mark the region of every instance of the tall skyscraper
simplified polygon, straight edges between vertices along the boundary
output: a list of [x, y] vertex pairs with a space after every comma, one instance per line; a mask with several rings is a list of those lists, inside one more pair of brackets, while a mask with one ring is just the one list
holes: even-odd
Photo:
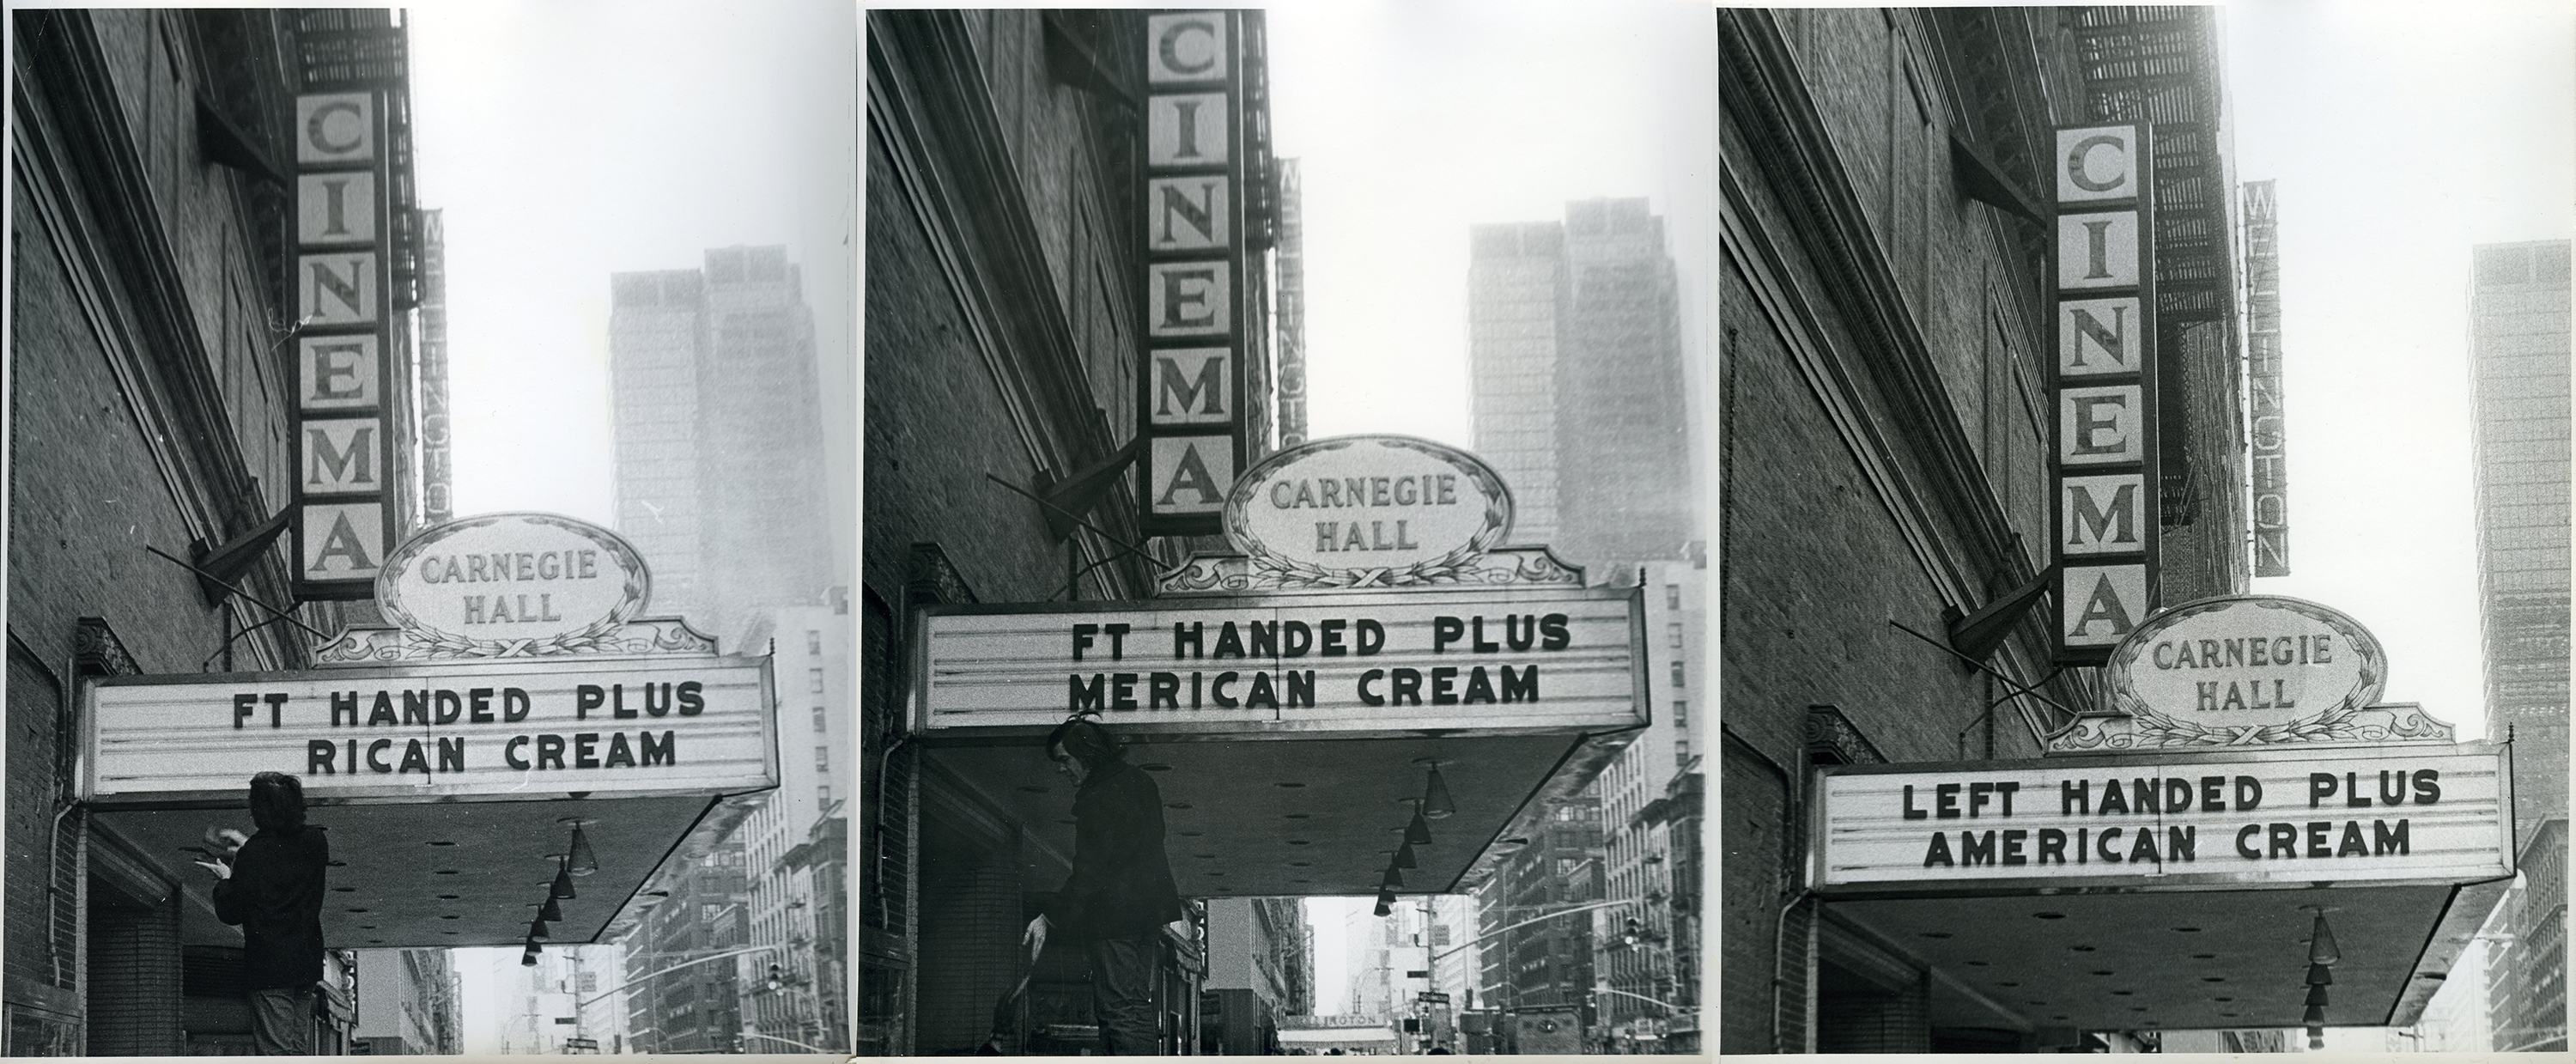
[[1697, 536], [1688, 416], [1673, 263], [1665, 248], [1663, 224], [1643, 199], [1598, 199], [1570, 203], [1564, 222], [1488, 225], [1473, 229], [1470, 274], [1470, 353], [1474, 387], [1474, 447], [1498, 470], [1516, 497], [1515, 542], [1552, 544], [1559, 556], [1606, 578], [1605, 563], [1686, 557]]
[[654, 572], [651, 612], [684, 616], [728, 651], [760, 649], [741, 645], [761, 608], [824, 603], [836, 581], [826, 518], [824, 452], [812, 316], [801, 294], [800, 274], [781, 247], [735, 247], [707, 251], [703, 269], [614, 274], [611, 351], [615, 396], [617, 526]]
[[614, 274], [611, 353], [615, 390], [617, 524], [654, 573], [650, 613], [683, 617], [730, 653], [773, 656], [781, 738], [778, 789], [742, 801], [739, 815], [712, 829], [714, 860], [684, 867], [665, 887], [696, 902], [645, 921], [628, 942], [639, 955], [667, 955], [721, 929], [751, 951], [637, 998], [692, 1000], [679, 984], [706, 984], [723, 1004], [688, 1004], [701, 1027], [637, 1029], [636, 1042], [671, 1050], [739, 1045], [751, 1052], [835, 1052], [846, 1045], [845, 867], [851, 697], [846, 579], [833, 553], [815, 333], [797, 269], [780, 246], [708, 250], [702, 269]]
[[2570, 243], [2551, 241], [2480, 246], [2475, 252], [2471, 299], [2472, 367], [2487, 716], [2490, 739], [2512, 738], [2518, 862], [2525, 876], [2489, 919], [2489, 1018], [2495, 1051], [2562, 1051], [2568, 1047], [2565, 983], [2565, 866], [2568, 781], [2570, 648]]
[[[1650, 644], [1648, 699], [1655, 723], [1607, 766], [1584, 795], [1589, 814], [1600, 817], [1590, 862], [1514, 866], [1518, 885], [1487, 884], [1484, 903], [1508, 922], [1541, 914], [1533, 897], [1554, 896], [1623, 901], [1626, 905], [1566, 917], [1567, 928], [1533, 928], [1527, 935], [1580, 934], [1587, 967], [1615, 992], [1597, 1001], [1601, 1030], [1635, 1045], [1675, 1035], [1677, 898], [1662, 886], [1672, 862], [1689, 858], [1638, 814], [1698, 765], [1690, 732], [1692, 675], [1699, 671], [1705, 559], [1693, 490], [1690, 400], [1683, 359], [1674, 267], [1665, 247], [1663, 225], [1643, 199], [1596, 199], [1569, 204], [1564, 222], [1478, 226], [1471, 235], [1470, 330], [1475, 446], [1515, 493], [1515, 542], [1546, 544], [1597, 583], [1643, 583]], [[1509, 1005], [1534, 984], [1518, 956], [1495, 947], [1486, 967], [1512, 974], [1502, 987], [1488, 980], [1488, 996]]]

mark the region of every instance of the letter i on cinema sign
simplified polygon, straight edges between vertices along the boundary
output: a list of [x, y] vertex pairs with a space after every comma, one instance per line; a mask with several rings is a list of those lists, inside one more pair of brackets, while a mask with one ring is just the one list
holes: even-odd
[[2055, 349], [2052, 487], [2058, 585], [2054, 656], [2061, 663], [2097, 664], [2152, 612], [2157, 596], [2158, 506], [2152, 180], [2146, 124], [2059, 129], [2055, 157]]
[[1147, 443], [1139, 455], [1142, 525], [1148, 535], [1208, 535], [1220, 533], [1221, 511], [1245, 457], [1244, 379], [1245, 181], [1241, 14], [1230, 10], [1148, 15], [1143, 53], [1147, 94], [1140, 212], [1147, 273], [1139, 308], [1142, 322], [1137, 430]]
[[292, 525], [296, 558], [295, 595], [298, 600], [368, 598], [394, 537], [388, 470], [391, 324], [397, 319], [390, 304], [391, 223], [383, 96], [373, 90], [303, 94], [296, 99], [296, 301], [301, 325], [296, 335], [296, 497], [300, 515]]

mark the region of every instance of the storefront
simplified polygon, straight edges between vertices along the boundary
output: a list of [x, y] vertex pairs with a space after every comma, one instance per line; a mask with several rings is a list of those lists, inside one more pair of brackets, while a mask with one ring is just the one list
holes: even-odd
[[775, 704], [769, 659], [726, 656], [677, 618], [638, 618], [651, 584], [641, 561], [612, 532], [553, 515], [517, 514], [468, 518], [424, 532], [394, 552], [377, 587], [380, 607], [398, 626], [347, 628], [315, 652], [320, 667], [302, 671], [106, 677], [82, 687], [81, 790], [102, 864], [165, 898], [155, 918], [117, 929], [136, 952], [93, 951], [93, 978], [148, 974], [155, 950], [240, 946], [239, 934], [214, 918], [211, 876], [197, 866], [223, 827], [251, 831], [243, 796], [251, 775], [269, 770], [299, 777], [313, 823], [326, 829], [331, 856], [322, 920], [324, 941], [334, 949], [542, 946], [597, 942], [621, 916], [656, 903], [655, 876], [671, 853], [730, 797], [776, 786]]
[[2277, 596], [2233, 596], [2177, 606], [2150, 620], [2112, 652], [2108, 703], [2056, 738], [2050, 756], [2034, 760], [1825, 766], [1811, 776], [1807, 853], [1813, 893], [1819, 1051], [1902, 1014], [1956, 1044], [1984, 1033], [1995, 1049], [2073, 1047], [2082, 1033], [2412, 1024], [2513, 874], [2510, 749], [2451, 740], [2450, 729], [2413, 706], [2376, 702], [2386, 664], [2369, 632], [2334, 610]]

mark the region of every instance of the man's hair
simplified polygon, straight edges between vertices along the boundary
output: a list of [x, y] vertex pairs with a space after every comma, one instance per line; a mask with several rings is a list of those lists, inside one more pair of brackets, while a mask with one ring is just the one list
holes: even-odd
[[255, 825], [262, 830], [289, 832], [300, 830], [305, 824], [305, 806], [299, 779], [292, 775], [271, 771], [262, 771], [251, 778], [249, 788], [249, 806]]
[[1118, 740], [1103, 726], [1080, 715], [1062, 722], [1048, 736], [1046, 747], [1048, 756], [1053, 757], [1055, 750], [1060, 744], [1068, 755], [1082, 762], [1088, 770], [1100, 770], [1121, 760], [1123, 753]]

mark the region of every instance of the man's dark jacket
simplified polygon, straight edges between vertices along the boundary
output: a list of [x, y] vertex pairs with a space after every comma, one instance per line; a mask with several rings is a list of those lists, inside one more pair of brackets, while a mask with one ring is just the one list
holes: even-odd
[[249, 990], [310, 988], [321, 976], [324, 949], [320, 913], [324, 898], [328, 848], [322, 828], [309, 824], [290, 834], [264, 829], [253, 835], [232, 859], [233, 875], [216, 883], [212, 895], [219, 920], [243, 928]]
[[1074, 941], [1152, 937], [1162, 925], [1184, 917], [1163, 846], [1165, 827], [1159, 790], [1146, 772], [1115, 762], [1087, 778], [1078, 790], [1072, 811], [1077, 825], [1073, 873], [1045, 910], [1051, 927], [1063, 929]]

